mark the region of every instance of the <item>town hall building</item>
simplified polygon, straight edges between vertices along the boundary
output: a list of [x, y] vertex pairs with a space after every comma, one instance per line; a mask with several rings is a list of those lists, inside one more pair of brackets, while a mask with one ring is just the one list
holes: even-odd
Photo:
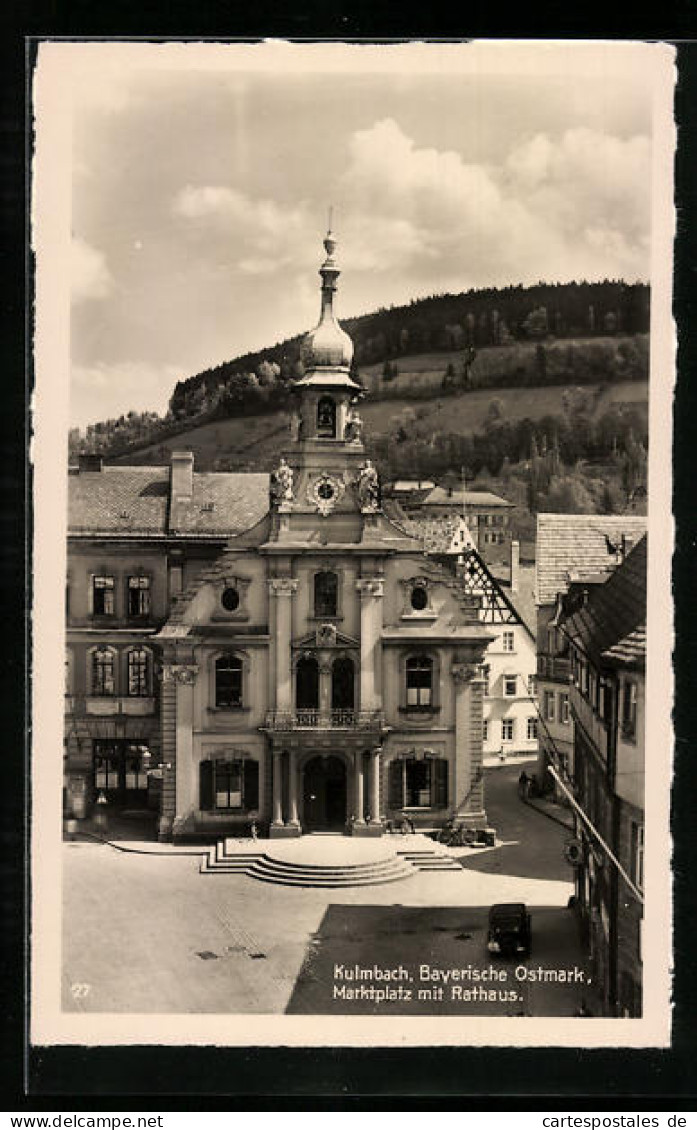
[[499, 605], [474, 547], [465, 550], [454, 567], [425, 554], [422, 541], [383, 511], [377, 472], [366, 455], [357, 403], [363, 390], [350, 375], [353, 343], [337, 322], [332, 305], [338, 277], [333, 236], [326, 235], [319, 324], [305, 337], [290, 442], [271, 475], [195, 472], [191, 452], [173, 452], [171, 468], [107, 466], [89, 456], [70, 475], [70, 499], [65, 758], [67, 808], [81, 795], [127, 806], [144, 802], [155, 771], [159, 778], [157, 832], [161, 840], [207, 839], [250, 832], [282, 838], [325, 829], [376, 837], [406, 818], [415, 829], [436, 829], [451, 819], [477, 830], [486, 828], [482, 759], [485, 650], [502, 634], [491, 609]]

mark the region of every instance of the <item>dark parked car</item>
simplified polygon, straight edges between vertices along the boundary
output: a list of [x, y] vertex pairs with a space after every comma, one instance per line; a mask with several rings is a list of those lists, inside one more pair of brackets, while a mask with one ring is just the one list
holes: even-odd
[[504, 956], [529, 955], [531, 946], [531, 918], [525, 904], [520, 903], [494, 904], [489, 911], [489, 922], [487, 946], [490, 953], [499, 953]]

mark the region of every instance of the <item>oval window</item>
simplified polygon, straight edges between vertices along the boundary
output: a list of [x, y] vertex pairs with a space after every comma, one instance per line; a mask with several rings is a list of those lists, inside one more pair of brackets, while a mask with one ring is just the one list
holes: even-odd
[[233, 612], [238, 609], [240, 602], [239, 591], [233, 587], [228, 587], [223, 592], [221, 598], [221, 602], [224, 609], [228, 611]]
[[419, 611], [423, 610], [427, 607], [428, 601], [428, 596], [425, 587], [421, 586], [415, 586], [411, 592], [411, 605], [414, 610]]

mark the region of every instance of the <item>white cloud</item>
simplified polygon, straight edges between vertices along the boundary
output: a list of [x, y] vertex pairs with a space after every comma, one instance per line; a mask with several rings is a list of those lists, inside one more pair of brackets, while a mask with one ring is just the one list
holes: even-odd
[[80, 238], [73, 238], [71, 249], [71, 295], [74, 303], [107, 297], [113, 288], [113, 280], [103, 253]]
[[290, 209], [270, 199], [255, 200], [234, 188], [217, 185], [195, 186], [187, 185], [176, 194], [172, 206], [173, 214], [190, 222], [205, 246], [212, 236], [218, 242], [222, 236], [233, 242], [238, 254], [244, 250], [236, 265], [245, 273], [260, 274], [268, 273], [280, 264], [298, 261], [298, 257], [305, 258], [307, 254], [307, 243], [311, 226], [307, 208], [304, 203]]
[[469, 163], [457, 152], [418, 147], [391, 118], [353, 134], [341, 187], [347, 234], [360, 234], [360, 252], [354, 260], [358, 269], [408, 271], [413, 278], [415, 294], [431, 288], [474, 286], [604, 276], [646, 277], [648, 273], [650, 166], [649, 140], [641, 135], [625, 140], [588, 128], [573, 129], [554, 137], [541, 133], [522, 139], [499, 166]]

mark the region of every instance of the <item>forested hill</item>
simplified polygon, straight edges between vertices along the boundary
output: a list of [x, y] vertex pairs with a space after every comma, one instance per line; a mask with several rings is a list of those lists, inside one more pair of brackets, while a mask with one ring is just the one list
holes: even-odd
[[[379, 363], [397, 363], [400, 357], [433, 351], [467, 349], [555, 339], [646, 333], [649, 327], [650, 294], [647, 285], [608, 281], [597, 283], [538, 284], [532, 287], [514, 286], [501, 289], [487, 289], [422, 298], [402, 307], [383, 308], [362, 317], [341, 319], [355, 345], [354, 366], [358, 368]], [[213, 412], [222, 416], [237, 412], [250, 399], [280, 400], [288, 382], [303, 374], [298, 355], [303, 334], [261, 350], [241, 356], [176, 383], [169, 409], [175, 419], [190, 418]]]

